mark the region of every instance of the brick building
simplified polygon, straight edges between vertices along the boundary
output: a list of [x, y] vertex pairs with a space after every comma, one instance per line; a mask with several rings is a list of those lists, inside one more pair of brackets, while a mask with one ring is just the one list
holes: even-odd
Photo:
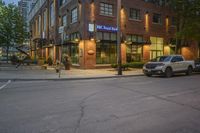
[[[32, 56], [39, 58], [41, 57], [47, 59], [48, 57], [52, 57], [54, 61], [59, 60], [66, 54], [70, 56], [72, 64], [81, 68], [95, 68], [105, 66], [109, 66], [117, 61], [117, 0], [38, 0], [35, 6], [29, 14], [29, 18], [32, 31]], [[122, 36], [121, 34], [122, 41], [121, 45], [122, 57], [122, 62], [147, 61], [158, 56], [162, 55], [175, 54], [175, 51], [180, 51], [188, 59], [192, 59], [196, 57], [199, 49], [195, 43], [182, 48], [179, 50], [176, 48], [174, 36], [176, 31], [175, 22], [175, 15], [167, 6], [167, 0], [159, 0], [155, 1], [149, 0], [122, 0], [121, 15], [121, 26]]]

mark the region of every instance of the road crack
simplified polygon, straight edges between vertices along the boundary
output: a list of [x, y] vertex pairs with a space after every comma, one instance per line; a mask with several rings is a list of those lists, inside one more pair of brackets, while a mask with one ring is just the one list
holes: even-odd
[[100, 91], [98, 91], [89, 95], [81, 100], [80, 105], [79, 103], [80, 111], [80, 115], [77, 121], [77, 123], [74, 130], [74, 133], [77, 133], [79, 128], [80, 128], [83, 117], [84, 119], [86, 105], [86, 101], [90, 98], [97, 95], [102, 92], [104, 91], [114, 89], [112, 88], [110, 89], [104, 89]]

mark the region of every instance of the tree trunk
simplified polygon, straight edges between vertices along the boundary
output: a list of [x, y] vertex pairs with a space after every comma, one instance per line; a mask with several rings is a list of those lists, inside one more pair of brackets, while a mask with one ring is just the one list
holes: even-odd
[[9, 49], [9, 45], [7, 45], [6, 50], [7, 62], [8, 64], [8, 59]]

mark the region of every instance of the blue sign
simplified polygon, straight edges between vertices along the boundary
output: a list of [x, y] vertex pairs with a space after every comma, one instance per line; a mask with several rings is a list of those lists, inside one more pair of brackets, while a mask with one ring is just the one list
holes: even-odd
[[101, 25], [97, 25], [96, 28], [98, 30], [108, 31], [113, 32], [117, 32], [118, 30], [118, 28], [116, 27], [109, 26]]

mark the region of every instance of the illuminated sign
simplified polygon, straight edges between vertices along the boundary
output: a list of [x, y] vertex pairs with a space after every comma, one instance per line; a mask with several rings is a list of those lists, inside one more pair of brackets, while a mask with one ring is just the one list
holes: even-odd
[[89, 32], [94, 32], [95, 30], [95, 29], [94, 26], [95, 28], [94, 24], [89, 24]]
[[117, 32], [118, 31], [117, 27], [108, 26], [102, 25], [97, 25], [96, 28], [98, 30], [104, 31]]

